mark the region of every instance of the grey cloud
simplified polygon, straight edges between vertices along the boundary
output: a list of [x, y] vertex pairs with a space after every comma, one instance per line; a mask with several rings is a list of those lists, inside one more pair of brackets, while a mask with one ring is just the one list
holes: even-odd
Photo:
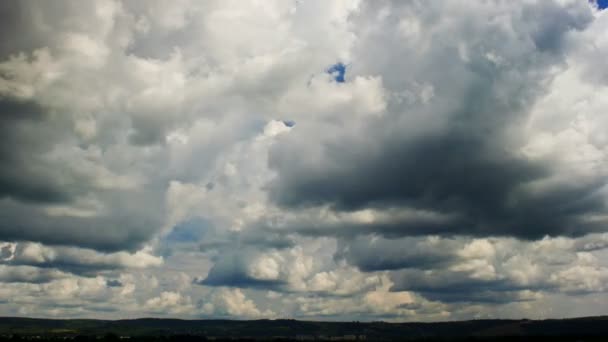
[[3, 220], [0, 226], [0, 241], [34, 241], [52, 245], [71, 245], [110, 251], [138, 249], [160, 230], [163, 217], [163, 196], [166, 189], [166, 175], [157, 171], [143, 190], [142, 183], [146, 181], [149, 165], [164, 159], [163, 152], [144, 156], [124, 143], [128, 134], [129, 118], [124, 115], [125, 109], [120, 100], [105, 102], [103, 92], [122, 92], [121, 87], [130, 88], [135, 84], [123, 78], [124, 83], [113, 77], [126, 76], [121, 70], [129, 59], [117, 45], [129, 36], [129, 15], [123, 12], [120, 3], [91, 4], [69, 1], [45, 4], [25, 1], [2, 4], [2, 15], [15, 18], [19, 25], [1, 32], [11, 34], [11, 39], [3, 39], [0, 54], [0, 134], [3, 138], [0, 154], [0, 212]]
[[[588, 7], [575, 3], [569, 3], [562, 7], [558, 3], [552, 2], [540, 2], [524, 7], [522, 16], [527, 22], [532, 23], [531, 27], [532, 37], [535, 45], [540, 51], [563, 52], [564, 36], [570, 30], [574, 29], [579, 30], [584, 29], [591, 19], [591, 14]], [[550, 21], [547, 17], [551, 17]]]
[[[471, 302], [494, 303], [507, 303], [522, 300], [533, 300], [533, 298], [527, 299], [521, 296], [520, 290], [536, 289], [530, 286], [522, 288], [511, 282], [507, 279], [476, 279], [467, 274], [459, 272], [452, 272], [445, 270], [439, 272], [411, 270], [406, 270], [392, 273], [391, 278], [394, 284], [390, 291], [413, 291], [430, 300], [445, 302]], [[547, 290], [548, 288], [537, 287], [536, 290], [542, 289]]]
[[[347, 125], [342, 132], [326, 131], [310, 132], [320, 127], [299, 125], [271, 151], [269, 164], [279, 175], [270, 185], [270, 198], [283, 207], [295, 209], [327, 205], [337, 211], [399, 207], [437, 212], [455, 217], [447, 222], [388, 222], [369, 229], [376, 232], [406, 235], [433, 234], [457, 234], [479, 236], [514, 236], [527, 239], [537, 239], [547, 235], [579, 236], [604, 230], [606, 221], [588, 222], [587, 216], [608, 211], [603, 196], [595, 191], [606, 183], [600, 174], [584, 179], [569, 179], [538, 192], [529, 189], [533, 184], [563, 175], [552, 160], [532, 158], [521, 153], [526, 138], [518, 128], [524, 123], [537, 96], [543, 92], [544, 81], [550, 68], [561, 65], [564, 48], [561, 44], [571, 32], [586, 27], [591, 20], [590, 9], [584, 4], [561, 7], [554, 3], [547, 8], [542, 5], [526, 6], [521, 17], [514, 18], [513, 30], [522, 30], [531, 24], [539, 29], [537, 33], [517, 32], [526, 35], [523, 39], [500, 27], [490, 25], [480, 39], [488, 38], [485, 55], [479, 46], [472, 46], [467, 60], [444, 57], [458, 55], [458, 47], [439, 36], [430, 38], [441, 40], [413, 60], [441, 67], [441, 72], [416, 68], [407, 63], [399, 64], [407, 54], [407, 44], [387, 52], [379, 63], [364, 64], [358, 71], [386, 76], [383, 83], [391, 93], [407, 90], [407, 80], [420, 78], [433, 86], [434, 95], [427, 104], [409, 105], [390, 98], [387, 112], [379, 118], [370, 119], [362, 128], [350, 129]], [[395, 36], [397, 22], [386, 20], [381, 23], [385, 29], [369, 37], [362, 37], [361, 45], [373, 39], [384, 44]], [[472, 24], [457, 22], [446, 35], [466, 35], [473, 25], [484, 25], [471, 17]], [[537, 21], [546, 11], [559, 13], [567, 21]], [[316, 228], [319, 234], [335, 235], [333, 228], [320, 225]], [[353, 58], [366, 61], [375, 50], [369, 48]], [[546, 45], [547, 51], [527, 43], [526, 38]], [[302, 157], [309, 154], [320, 156], [313, 163]], [[321, 143], [313, 145], [306, 143], [313, 134]], [[497, 54], [503, 61], [492, 62], [490, 53]], [[359, 226], [353, 224], [352, 230], [355, 235]]]
[[120, 311], [121, 310], [117, 307], [107, 306], [89, 306], [87, 308], [93, 311], [100, 312], [105, 312], [112, 313]]
[[122, 287], [123, 285], [123, 284], [120, 280], [114, 279], [110, 279], [106, 281], [106, 285], [109, 287]]
[[[51, 203], [56, 202], [67, 202], [73, 198], [73, 192], [78, 191], [74, 186], [70, 187], [67, 182], [53, 165], [42, 158], [44, 154], [49, 152], [51, 147], [63, 130], [49, 120], [47, 110], [34, 101], [30, 100], [22, 100], [0, 95], [0, 133], [4, 142], [0, 148], [0, 163], [5, 166], [0, 171], [0, 198], [8, 197], [31, 202]], [[80, 182], [72, 178], [71, 182]]]
[[20, 120], [31, 120], [42, 119], [44, 116], [44, 109], [40, 105], [33, 101], [7, 97], [3, 97], [0, 101], [0, 110], [3, 114], [0, 118], [2, 121], [3, 125]]
[[336, 257], [364, 271], [376, 271], [387, 270], [393, 284], [391, 291], [412, 291], [432, 301], [453, 302], [505, 303], [537, 300], [537, 293], [568, 293], [572, 295], [600, 293], [605, 289], [602, 284], [608, 273], [601, 257], [604, 246], [605, 234], [592, 234], [579, 239], [557, 238], [531, 242], [512, 239], [472, 239], [461, 237], [455, 239], [410, 237], [397, 239], [387, 239], [377, 236], [362, 236], [351, 240], [345, 239], [339, 242]]
[[417, 270], [405, 270], [398, 272], [392, 273], [391, 278], [396, 284], [390, 289], [394, 291], [402, 291], [433, 292], [460, 292], [473, 293], [477, 290], [485, 288], [507, 289], [505, 280], [489, 279], [472, 279], [468, 274], [459, 272], [435, 272], [432, 270], [425, 271]]
[[2, 261], [11, 259], [13, 256], [13, 251], [12, 246], [7, 244], [1, 247], [0, 248], [0, 260], [2, 260]]
[[65, 274], [57, 270], [51, 269], [43, 269], [27, 266], [14, 266], [0, 265], [0, 283], [29, 283], [38, 284], [47, 283], [57, 279], [66, 278]]
[[[533, 1], [433, 2], [413, 1], [240, 3], [228, 11], [225, 2], [74, 1], [40, 2], [24, 0], [0, 3], [0, 226], [0, 295], [6, 299], [0, 314], [92, 316], [115, 318], [117, 314], [239, 317], [274, 315], [344, 319], [450, 319], [502, 314], [501, 310], [537, 314], [525, 301], [557, 308], [539, 296], [560, 297], [561, 314], [580, 298], [603, 299], [608, 281], [606, 184], [603, 109], [602, 68], [606, 15], [599, 16], [587, 1]], [[339, 84], [325, 71], [337, 61], [349, 66], [347, 81]]]
[[32, 24], [32, 13], [26, 1], [5, 1], [0, 6], [0, 39], [0, 59], [4, 59], [13, 54], [23, 51], [30, 51], [36, 48], [39, 48], [45, 45], [45, 39], [35, 34], [36, 27]]
[[0, 225], [0, 240], [9, 241], [35, 241], [53, 245], [71, 245], [97, 249], [103, 251], [134, 250], [139, 248], [144, 243], [158, 230], [162, 209], [155, 196], [149, 196], [147, 191], [131, 191], [115, 193], [110, 197], [116, 200], [111, 204], [112, 212], [99, 214], [95, 213], [92, 217], [64, 215], [52, 216], [45, 211], [37, 207], [6, 200], [0, 203], [0, 209], [3, 213], [3, 219]]
[[589, 252], [602, 250], [608, 248], [608, 234], [603, 234], [599, 235], [593, 235], [587, 236], [577, 240], [574, 244], [574, 249], [577, 251], [584, 251]]
[[443, 240], [438, 243], [432, 243], [427, 239], [418, 238], [406, 239], [396, 239], [390, 240], [372, 236], [362, 236], [349, 240], [345, 239], [339, 240], [336, 255], [337, 259], [343, 259], [365, 272], [387, 270], [393, 270], [409, 268], [422, 269], [427, 269], [442, 268], [448, 265], [456, 259], [455, 251], [460, 245], [458, 241]]
[[448, 291], [426, 292], [418, 292], [425, 298], [432, 301], [439, 301], [445, 303], [480, 303], [490, 305], [496, 305], [523, 302], [530, 302], [536, 300], [536, 297], [522, 295], [522, 291], [502, 291], [498, 292], [490, 290], [486, 290], [477, 288], [472, 288], [470, 292], [452, 292]]
[[[164, 9], [162, 2], [157, 2], [153, 4], [143, 1], [128, 1], [123, 4], [129, 12], [137, 14], [137, 19], [141, 22], [146, 29], [135, 32], [134, 38], [130, 43], [127, 49], [127, 53], [131, 53], [139, 57], [164, 60], [170, 58], [170, 55], [175, 52], [175, 48], [187, 49], [188, 45], [192, 43], [192, 31], [194, 28], [191, 22], [193, 12], [197, 11], [199, 6], [205, 4], [191, 4], [186, 8], [179, 8], [172, 6], [168, 6]], [[176, 25], [172, 27], [163, 24], [158, 12], [164, 10], [173, 10], [178, 13], [183, 10], [184, 17], [183, 26]]]
[[97, 272], [107, 270], [118, 270], [132, 268], [142, 268], [154, 266], [158, 266], [162, 263], [162, 259], [141, 251], [132, 254], [123, 251], [115, 253], [104, 253], [89, 249], [70, 247], [50, 247], [34, 243], [17, 243], [11, 256], [4, 263], [8, 265], [25, 265], [43, 268], [57, 269], [75, 274], [88, 276], [95, 275]]
[[219, 287], [257, 288], [269, 290], [276, 289], [284, 283], [276, 280], [265, 280], [257, 279], [247, 275], [239, 270], [223, 271], [225, 270], [212, 269], [207, 277], [203, 279], [196, 279], [195, 284], [208, 286]]
[[225, 286], [230, 287], [253, 288], [272, 289], [277, 288], [284, 284], [283, 280], [273, 279], [261, 279], [253, 277], [249, 273], [249, 267], [247, 257], [243, 251], [239, 253], [226, 251], [225, 254], [218, 256], [217, 260], [205, 278], [196, 278], [194, 281], [195, 284], [210, 286]]
[[282, 249], [290, 248], [296, 246], [293, 238], [280, 232], [266, 231], [262, 230], [251, 229], [239, 232], [229, 232], [226, 234], [218, 234], [214, 237], [208, 236], [199, 245], [200, 250], [204, 252], [211, 251], [219, 251], [219, 252], [231, 249], [237, 249], [243, 246], [259, 248], [263, 250]]
[[377, 220], [368, 221], [354, 219], [348, 216], [354, 212], [336, 211], [332, 210], [331, 214], [337, 214], [337, 219], [329, 220], [325, 217], [319, 217], [318, 207], [303, 211], [294, 216], [288, 215], [280, 217], [272, 216], [264, 217], [251, 225], [256, 229], [271, 234], [287, 235], [296, 233], [303, 236], [318, 237], [328, 236], [348, 240], [358, 236], [377, 234], [387, 238], [396, 238], [413, 235], [434, 235], [455, 230], [466, 223], [461, 213], [443, 213], [435, 211], [419, 210], [412, 208], [398, 208], [393, 206], [385, 208], [377, 208], [383, 217]]

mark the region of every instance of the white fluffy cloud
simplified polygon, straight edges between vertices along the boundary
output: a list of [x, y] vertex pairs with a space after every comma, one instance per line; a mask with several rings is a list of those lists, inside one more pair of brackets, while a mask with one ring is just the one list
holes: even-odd
[[261, 311], [252, 300], [247, 298], [243, 292], [239, 289], [221, 289], [212, 293], [212, 299], [209, 303], [205, 300], [201, 301], [202, 309], [202, 313], [208, 315], [214, 315], [243, 318], [249, 318], [272, 317], [276, 314], [269, 310]]

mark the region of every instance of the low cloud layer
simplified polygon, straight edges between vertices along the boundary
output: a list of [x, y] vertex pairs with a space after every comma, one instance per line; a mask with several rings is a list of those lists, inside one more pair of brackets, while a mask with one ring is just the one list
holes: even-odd
[[339, 1], [198, 2], [185, 0], [172, 3], [110, 0], [96, 3], [11, 1], [0, 5], [0, 158], [0, 315], [71, 317], [167, 316], [189, 318], [264, 318], [285, 317], [340, 320], [439, 320], [492, 317], [535, 318], [601, 314], [606, 302], [608, 274], [607, 137], [607, 92], [608, 14], [593, 1], [577, 0], [505, 2]]

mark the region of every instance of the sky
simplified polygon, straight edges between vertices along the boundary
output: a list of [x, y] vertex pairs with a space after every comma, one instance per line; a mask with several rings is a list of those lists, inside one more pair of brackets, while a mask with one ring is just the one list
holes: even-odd
[[0, 316], [116, 318], [146, 317], [392, 321], [438, 321], [483, 318], [541, 318], [608, 314], [608, 22], [604, 1], [567, 0], [481, 1], [298, 0], [264, 1], [25, 1], [0, 1], [0, 263]]

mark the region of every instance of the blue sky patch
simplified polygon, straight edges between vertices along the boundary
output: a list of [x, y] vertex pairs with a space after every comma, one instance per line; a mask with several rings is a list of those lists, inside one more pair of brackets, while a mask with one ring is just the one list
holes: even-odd
[[346, 65], [340, 62], [338, 63], [333, 65], [329, 68], [327, 70], [328, 73], [334, 76], [334, 80], [339, 83], [341, 83], [345, 82], [345, 79]]
[[598, 7], [601, 9], [604, 9], [608, 7], [608, 0], [597, 0]]

